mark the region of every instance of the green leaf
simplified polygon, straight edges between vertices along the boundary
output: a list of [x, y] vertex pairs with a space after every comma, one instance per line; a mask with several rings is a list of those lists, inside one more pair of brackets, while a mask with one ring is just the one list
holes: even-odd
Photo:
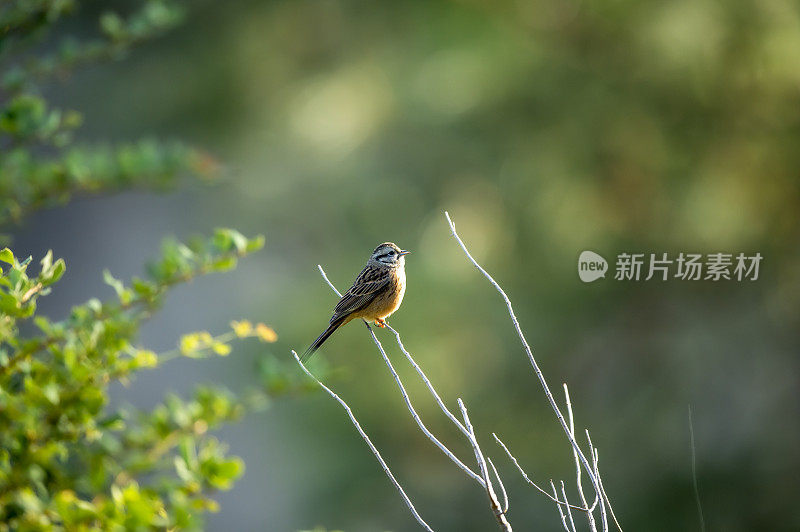
[[250, 253], [261, 249], [264, 245], [265, 241], [265, 236], [259, 235], [247, 241], [246, 252]]
[[65, 263], [63, 259], [58, 259], [47, 272], [43, 271], [40, 280], [44, 286], [48, 286], [53, 284], [57, 282], [61, 278], [65, 271]]
[[52, 250], [48, 250], [48, 251], [41, 261], [40, 260], [42, 274], [45, 275], [49, 274], [49, 270], [51, 269], [52, 265]]
[[124, 285], [121, 281], [113, 277], [109, 270], [105, 269], [103, 273], [104, 282], [113, 288], [121, 303], [127, 305], [133, 299], [133, 293], [128, 289]]
[[215, 488], [225, 490], [229, 489], [237, 478], [243, 474], [244, 470], [244, 462], [238, 458], [229, 459], [227, 460], [215, 458], [203, 464], [201, 469], [204, 473], [209, 484]]
[[239, 232], [234, 230], [229, 230], [235, 247], [238, 253], [243, 253], [247, 250], [248, 239], [243, 235]]
[[10, 249], [6, 247], [0, 253], [0, 261], [6, 262], [7, 264], [14, 265], [15, 261], [13, 253]]
[[41, 330], [44, 334], [49, 335], [53, 333], [53, 326], [47, 318], [43, 316], [36, 316], [33, 320], [35, 325]]
[[213, 238], [213, 244], [218, 250], [223, 252], [228, 251], [231, 247], [233, 240], [228, 230], [222, 229], [216, 229]]
[[179, 456], [175, 456], [173, 462], [176, 472], [179, 478], [184, 482], [189, 482], [194, 480], [194, 476], [188, 466], [184, 458]]
[[45, 397], [53, 404], [58, 404], [60, 397], [59, 388], [60, 387], [53, 382], [50, 382], [42, 388], [42, 392]]
[[17, 316], [20, 309], [20, 305], [16, 298], [13, 295], [5, 293], [0, 293], [0, 312], [13, 316]]
[[229, 256], [219, 259], [215, 260], [212, 267], [213, 271], [217, 272], [221, 272], [228, 271], [235, 268], [238, 262], [237, 257], [233, 256]]
[[61, 278], [64, 273], [66, 268], [65, 263], [63, 259], [58, 259], [53, 267], [52, 274], [50, 277], [48, 284], [56, 283]]

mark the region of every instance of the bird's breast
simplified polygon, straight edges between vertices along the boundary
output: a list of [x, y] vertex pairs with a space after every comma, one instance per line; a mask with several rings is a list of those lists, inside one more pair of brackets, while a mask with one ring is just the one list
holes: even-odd
[[378, 296], [373, 301], [368, 307], [364, 309], [362, 316], [368, 319], [374, 319], [378, 318], [382, 319], [386, 318], [395, 312], [399, 307], [402, 301], [405, 290], [405, 274], [403, 270], [397, 270], [392, 272], [392, 276], [389, 284], [384, 292]]
[[397, 298], [397, 308], [402, 301], [406, 287], [406, 277], [405, 273], [404, 268], [400, 268], [397, 272], [398, 293]]

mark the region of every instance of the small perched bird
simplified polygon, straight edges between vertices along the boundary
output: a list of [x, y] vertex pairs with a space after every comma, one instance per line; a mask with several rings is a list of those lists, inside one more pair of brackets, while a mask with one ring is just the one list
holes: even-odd
[[403, 250], [390, 241], [379, 245], [373, 252], [364, 268], [351, 286], [336, 305], [328, 327], [311, 345], [300, 359], [304, 362], [341, 326], [356, 318], [361, 318], [368, 321], [374, 321], [377, 326], [385, 327], [385, 319], [398, 309], [402, 301], [406, 286], [405, 265], [405, 256], [410, 251]]

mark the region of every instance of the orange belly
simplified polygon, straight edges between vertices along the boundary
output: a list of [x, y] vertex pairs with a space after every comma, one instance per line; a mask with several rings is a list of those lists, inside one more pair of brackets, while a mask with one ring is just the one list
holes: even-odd
[[363, 309], [357, 312], [357, 316], [352, 316], [362, 318], [368, 321], [373, 321], [377, 319], [385, 319], [395, 312], [401, 305], [405, 290], [405, 275], [402, 270], [392, 277], [391, 286], [383, 294], [377, 297], [368, 305]]

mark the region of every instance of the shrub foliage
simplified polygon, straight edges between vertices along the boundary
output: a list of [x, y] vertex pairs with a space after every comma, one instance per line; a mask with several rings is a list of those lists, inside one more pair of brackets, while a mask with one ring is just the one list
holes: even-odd
[[134, 278], [129, 287], [106, 272], [106, 282], [115, 289], [118, 298], [104, 302], [94, 299], [73, 308], [68, 318], [57, 322], [36, 314], [37, 302], [65, 272], [65, 262], [47, 253], [36, 276], [28, 273], [32, 259], [20, 260], [7, 248], [0, 252], [0, 259], [6, 266], [0, 278], [0, 513], [0, 529], [29, 530], [56, 528], [77, 529], [185, 528], [194, 526], [199, 512], [217, 507], [207, 494], [214, 490], [229, 488], [244, 468], [240, 459], [227, 456], [225, 447], [207, 432], [221, 423], [239, 418], [247, 405], [222, 388], [202, 387], [187, 401], [172, 395], [150, 412], [108, 408], [108, 386], [115, 381], [125, 382], [139, 370], [156, 367], [177, 356], [228, 355], [232, 339], [254, 336], [269, 343], [276, 340], [275, 332], [265, 326], [233, 321], [230, 332], [216, 337], [206, 332], [185, 334], [174, 351], [160, 354], [137, 345], [138, 326], [155, 312], [170, 287], [202, 274], [233, 269], [238, 258], [263, 246], [262, 238], [247, 239], [233, 230], [218, 230], [212, 238], [185, 245], [173, 241], [165, 245], [162, 258], [151, 265], [147, 278]]
[[[19, 257], [7, 246], [0, 254], [0, 530], [62, 530], [181, 529], [199, 527], [202, 512], [216, 509], [213, 492], [230, 488], [245, 466], [208, 432], [223, 422], [238, 419], [248, 407], [263, 403], [265, 392], [289, 389], [277, 362], [262, 361], [267, 387], [241, 400], [220, 387], [199, 387], [190, 399], [171, 395], [150, 412], [110, 406], [108, 388], [115, 382], [126, 383], [136, 372], [157, 367], [176, 357], [226, 356], [234, 340], [250, 337], [273, 343], [277, 337], [270, 327], [245, 321], [231, 322], [229, 331], [217, 336], [201, 331], [182, 336], [173, 351], [159, 354], [140, 345], [136, 337], [143, 320], [153, 317], [171, 287], [204, 274], [231, 270], [239, 258], [263, 247], [262, 237], [248, 238], [231, 229], [219, 229], [210, 237], [185, 243], [166, 241], [161, 257], [150, 265], [146, 274], [125, 284], [106, 271], [105, 280], [117, 294], [110, 302], [93, 299], [74, 307], [67, 318], [58, 321], [36, 313], [39, 298], [47, 295], [66, 272], [65, 262], [49, 253], [39, 259], [38, 272], [31, 257]], [[43, 95], [46, 84], [67, 79], [71, 71], [86, 63], [123, 58], [134, 45], [164, 32], [180, 21], [183, 12], [170, 2], [158, 0], [124, 4], [134, 9], [129, 13], [104, 12], [98, 19], [94, 37], [77, 39], [54, 30], [63, 17], [80, 7], [78, 0], [7, 0], [0, 8], [0, 227], [18, 222], [35, 209], [69, 200], [75, 193], [90, 193], [135, 187], [162, 188], [184, 174], [202, 177], [212, 175], [216, 165], [206, 153], [177, 142], [140, 141], [101, 145], [76, 144], [75, 135], [83, 120], [77, 110], [54, 108]]]

